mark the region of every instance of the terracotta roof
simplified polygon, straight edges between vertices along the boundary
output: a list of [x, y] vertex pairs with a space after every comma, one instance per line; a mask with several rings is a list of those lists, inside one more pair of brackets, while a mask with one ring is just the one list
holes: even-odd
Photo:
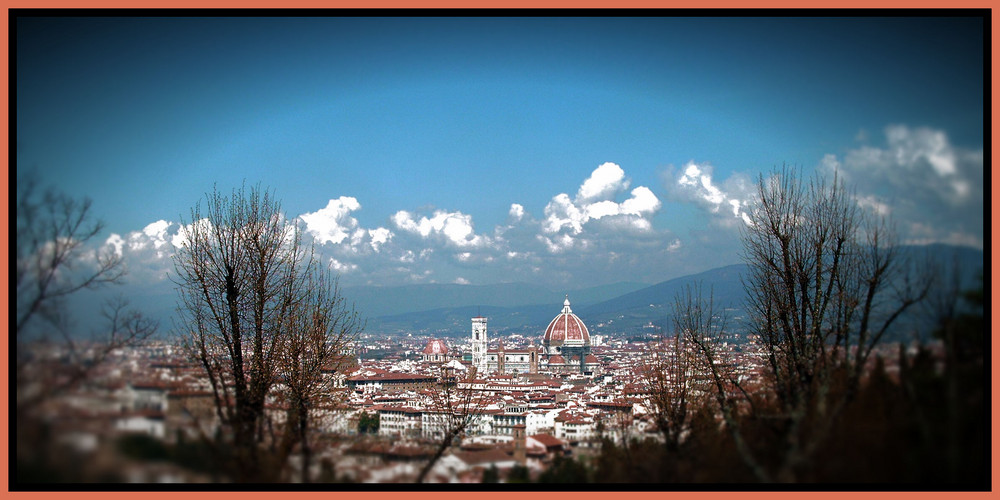
[[372, 410], [381, 411], [394, 411], [401, 412], [409, 414], [421, 414], [425, 412], [420, 409], [416, 408], [403, 406], [381, 405], [376, 405], [372, 407]]
[[474, 465], [508, 461], [512, 459], [510, 455], [506, 452], [496, 448], [482, 451], [463, 451], [455, 452], [455, 456], [464, 462], [469, 465]]
[[543, 434], [536, 434], [529, 437], [537, 441], [547, 447], [565, 446], [565, 442], [549, 434], [541, 433]]
[[369, 376], [359, 375], [347, 378], [350, 381], [385, 381], [408, 380], [427, 381], [435, 379], [435, 376], [410, 373], [387, 372]]

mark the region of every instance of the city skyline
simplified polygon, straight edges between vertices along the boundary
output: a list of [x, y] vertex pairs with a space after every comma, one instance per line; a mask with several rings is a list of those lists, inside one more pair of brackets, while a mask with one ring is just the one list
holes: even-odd
[[864, 209], [893, 217], [902, 243], [940, 242], [983, 248], [983, 24], [981, 18], [414, 18], [17, 18], [17, 175], [36, 168], [42, 180], [73, 196], [94, 199], [93, 214], [108, 223], [98, 242], [126, 257], [129, 287], [167, 286], [181, 222], [190, 223], [190, 209], [216, 185], [221, 192], [258, 183], [282, 199], [285, 216], [300, 218], [324, 260], [346, 286], [427, 283], [488, 284], [519, 281], [569, 289], [631, 280], [651, 284], [739, 261], [739, 230], [757, 178], [784, 164], [844, 179]]

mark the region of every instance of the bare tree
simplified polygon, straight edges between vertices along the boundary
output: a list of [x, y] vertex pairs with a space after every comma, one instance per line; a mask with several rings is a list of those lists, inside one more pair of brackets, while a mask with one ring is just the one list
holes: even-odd
[[[210, 384], [217, 416], [223, 431], [219, 444], [234, 451], [234, 478], [241, 481], [275, 480], [283, 464], [262, 463], [261, 448], [274, 435], [273, 420], [267, 415], [267, 405], [276, 400], [279, 381], [291, 382], [300, 398], [316, 393], [314, 358], [328, 356], [332, 350], [341, 348], [336, 337], [342, 326], [349, 329], [357, 325], [342, 309], [338, 290], [316, 276], [318, 264], [312, 251], [302, 244], [300, 229], [282, 216], [279, 203], [270, 192], [244, 187], [226, 196], [216, 190], [207, 196], [204, 209], [199, 201], [191, 211], [191, 223], [183, 226], [184, 244], [175, 257], [180, 315], [186, 331], [189, 354], [202, 366]], [[298, 411], [309, 402], [292, 400]], [[284, 370], [298, 366], [298, 373], [289, 376]], [[308, 411], [301, 411], [295, 419], [308, 418]]]
[[[611, 424], [607, 426], [607, 430], [611, 432], [611, 440], [620, 444], [625, 456], [626, 463], [630, 468], [634, 462], [632, 452], [633, 444], [633, 427], [635, 420], [629, 406], [628, 410], [620, 409], [613, 410], [608, 416]], [[600, 425], [604, 424], [600, 421]]]
[[350, 361], [345, 355], [363, 327], [363, 321], [340, 293], [337, 279], [325, 271], [318, 271], [307, 277], [303, 287], [304, 298], [287, 317], [288, 324], [285, 328], [285, 343], [280, 363], [282, 389], [279, 395], [287, 407], [286, 424], [280, 451], [281, 456], [287, 457], [296, 445], [301, 449], [301, 477], [303, 482], [309, 482], [312, 452], [311, 423], [320, 416], [340, 409], [342, 402], [337, 400], [334, 394], [334, 375], [346, 369]]
[[472, 382], [476, 376], [476, 368], [471, 366], [463, 377], [457, 377], [450, 368], [444, 365], [441, 369], [440, 385], [441, 390], [435, 393], [435, 399], [427, 410], [441, 417], [437, 423], [441, 430], [432, 456], [419, 473], [415, 481], [417, 483], [423, 483], [433, 467], [445, 453], [469, 428], [483, 414], [483, 392], [473, 387]]
[[65, 337], [59, 344], [41, 343], [42, 349], [28, 349], [32, 353], [24, 359], [19, 355], [17, 366], [18, 387], [17, 404], [19, 411], [28, 411], [38, 406], [41, 402], [71, 390], [90, 377], [92, 373], [120, 349], [135, 345], [155, 334], [159, 324], [130, 306], [129, 301], [122, 296], [117, 296], [103, 303], [100, 314], [105, 321], [94, 341], [75, 339], [63, 330]]
[[664, 441], [666, 448], [673, 453], [677, 451], [684, 435], [690, 430], [691, 419], [705, 389], [697, 373], [697, 360], [694, 356], [694, 345], [691, 341], [687, 330], [682, 329], [676, 314], [672, 336], [662, 338], [647, 345], [647, 354], [641, 367], [642, 379], [646, 385], [647, 396], [644, 401]]
[[757, 416], [756, 400], [745, 388], [739, 376], [739, 362], [735, 353], [728, 345], [727, 317], [715, 308], [714, 295], [710, 290], [707, 298], [703, 296], [700, 284], [686, 286], [683, 292], [677, 295], [673, 307], [675, 329], [684, 333], [695, 348], [699, 360], [692, 369], [701, 376], [707, 376], [707, 391], [713, 394], [719, 412], [734, 442], [737, 452], [759, 480], [768, 481], [769, 475], [751, 449], [741, 430], [741, 417], [747, 414]]
[[[17, 407], [20, 412], [28, 411], [41, 401], [71, 388], [83, 380], [115, 350], [138, 343], [154, 334], [158, 324], [129, 306], [129, 302], [118, 295], [102, 305], [101, 315], [107, 322], [87, 340], [70, 328], [66, 300], [79, 292], [121, 283], [126, 271], [122, 257], [113, 251], [94, 248], [93, 244], [103, 228], [102, 221], [92, 219], [90, 199], [77, 200], [52, 188], [41, 189], [37, 175], [32, 172], [17, 178], [16, 235], [16, 287], [17, 307], [15, 332], [17, 343], [16, 373], [18, 382]], [[61, 360], [56, 364], [37, 358], [45, 353], [27, 351], [30, 341], [58, 341]], [[36, 356], [28, 362], [28, 354]], [[41, 364], [49, 368], [40, 371]]]
[[[805, 184], [793, 170], [786, 168], [768, 178], [758, 178], [757, 203], [742, 234], [748, 273], [744, 278], [751, 332], [761, 339], [766, 357], [770, 389], [775, 398], [777, 413], [766, 417], [776, 424], [781, 442], [769, 445], [781, 453], [777, 464], [769, 472], [740, 439], [741, 455], [760, 480], [795, 481], [797, 469], [809, 461], [840, 412], [856, 393], [866, 363], [874, 348], [901, 314], [926, 295], [932, 281], [925, 277], [914, 281], [897, 251], [886, 219], [874, 218], [861, 211], [855, 199], [836, 178], [830, 183], [820, 177]], [[726, 388], [717, 386], [720, 404], [732, 406], [730, 401], [722, 396]], [[701, 347], [710, 364], [714, 365], [709, 343]], [[733, 427], [734, 437], [739, 437], [739, 427]]]
[[71, 295], [85, 289], [95, 289], [107, 284], [120, 283], [125, 273], [122, 257], [113, 251], [101, 251], [89, 247], [103, 229], [103, 222], [92, 219], [90, 199], [77, 200], [51, 188], [41, 191], [37, 174], [31, 173], [17, 177], [16, 236], [16, 287], [17, 305], [16, 332], [19, 339], [34, 318], [38, 317], [57, 324], [64, 311], [64, 300]]
[[19, 461], [46, 460], [48, 434], [42, 431], [36, 412], [46, 402], [76, 388], [83, 383], [119, 349], [135, 345], [155, 334], [158, 324], [130, 306], [128, 301], [119, 295], [102, 304], [100, 313], [104, 320], [89, 336], [72, 328], [66, 301], [75, 294], [122, 282], [125, 270], [121, 255], [93, 247], [104, 225], [92, 217], [90, 199], [77, 200], [52, 188], [42, 189], [37, 175], [32, 172], [17, 177], [16, 206], [16, 297], [17, 305], [15, 331], [16, 424], [19, 437], [17, 451]]

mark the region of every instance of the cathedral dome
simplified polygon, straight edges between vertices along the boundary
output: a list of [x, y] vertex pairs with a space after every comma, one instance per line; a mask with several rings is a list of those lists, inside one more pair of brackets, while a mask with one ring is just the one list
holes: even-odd
[[447, 354], [448, 350], [447, 346], [443, 340], [435, 339], [431, 339], [423, 351], [423, 354], [429, 355], [436, 354]]
[[570, 307], [570, 302], [567, 295], [562, 312], [553, 319], [544, 332], [543, 343], [548, 346], [590, 346], [590, 337], [588, 329], [582, 321], [572, 311]]

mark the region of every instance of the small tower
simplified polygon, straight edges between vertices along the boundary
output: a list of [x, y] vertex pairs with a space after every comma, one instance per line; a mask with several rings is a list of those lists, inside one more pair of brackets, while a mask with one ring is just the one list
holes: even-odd
[[539, 349], [532, 345], [529, 348], [529, 373], [538, 373], [538, 355]]
[[522, 466], [526, 464], [526, 426], [523, 424], [518, 424], [513, 427], [513, 459]]
[[497, 372], [501, 374], [505, 374], [505, 353], [502, 338], [498, 338], [498, 342], [497, 359], [498, 363]]
[[472, 344], [471, 348], [472, 354], [472, 363], [481, 377], [486, 375], [487, 369], [487, 318], [480, 316], [472, 318]]

